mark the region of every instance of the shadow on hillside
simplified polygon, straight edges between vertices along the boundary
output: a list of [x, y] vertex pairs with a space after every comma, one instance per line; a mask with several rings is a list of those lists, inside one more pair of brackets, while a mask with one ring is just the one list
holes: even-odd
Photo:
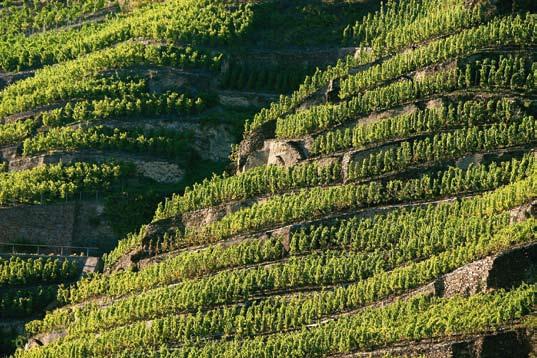
[[519, 12], [523, 13], [528, 11], [533, 13], [537, 12], [537, 2], [534, 0], [499, 0], [495, 3], [501, 13], [507, 14]]
[[248, 43], [256, 46], [269, 48], [292, 47], [336, 47], [342, 43], [344, 30], [347, 25], [352, 25], [370, 12], [380, 8], [380, 0], [368, 0], [356, 1], [351, 3], [325, 0], [277, 0], [259, 3], [254, 6], [254, 17], [252, 25], [246, 35], [245, 39]]

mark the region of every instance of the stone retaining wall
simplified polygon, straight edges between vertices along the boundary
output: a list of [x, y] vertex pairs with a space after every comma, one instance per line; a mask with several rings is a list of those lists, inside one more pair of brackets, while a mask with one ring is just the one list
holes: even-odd
[[47, 205], [34, 205], [5, 208], [0, 208], [0, 243], [21, 243], [64, 246], [98, 247], [102, 249], [113, 247], [117, 240], [110, 226], [103, 216], [104, 205], [98, 201], [73, 202], [59, 203]]

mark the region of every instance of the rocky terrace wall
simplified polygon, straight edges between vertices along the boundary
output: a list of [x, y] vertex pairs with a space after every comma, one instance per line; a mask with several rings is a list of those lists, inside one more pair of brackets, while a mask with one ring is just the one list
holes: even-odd
[[361, 352], [350, 355], [338, 356], [341, 358], [359, 357], [363, 358], [392, 357], [412, 357], [423, 356], [431, 358], [522, 358], [531, 357], [533, 348], [532, 341], [535, 339], [536, 333], [531, 331], [526, 331], [522, 329], [513, 329], [508, 331], [479, 335], [481, 336], [447, 338], [443, 340], [429, 340], [421, 342], [411, 342], [369, 352]]
[[[108, 248], [112, 247], [117, 240], [110, 226], [103, 217], [104, 205], [100, 202], [95, 200], [60, 203], [45, 205], [35, 205], [0, 208], [0, 243], [22, 243], [61, 246], [74, 246]], [[11, 249], [5, 246], [0, 246], [3, 251]]]

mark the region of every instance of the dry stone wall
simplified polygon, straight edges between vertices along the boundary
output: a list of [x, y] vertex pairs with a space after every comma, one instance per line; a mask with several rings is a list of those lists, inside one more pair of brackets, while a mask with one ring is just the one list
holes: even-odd
[[[62, 246], [98, 247], [102, 249], [113, 247], [117, 240], [110, 225], [103, 216], [104, 205], [99, 201], [79, 201], [44, 205], [35, 205], [0, 208], [0, 243], [21, 243]], [[0, 247], [0, 249], [9, 250], [8, 246]]]
[[16, 157], [8, 161], [8, 167], [9, 171], [16, 171], [25, 170], [47, 164], [55, 164], [61, 162], [65, 164], [84, 161], [97, 162], [106, 162], [112, 160], [130, 162], [134, 165], [138, 174], [162, 183], [175, 183], [181, 181], [184, 175], [184, 170], [176, 163], [159, 160], [156, 158], [149, 158], [110, 152], [104, 153], [96, 151], [85, 151], [73, 153], [58, 152], [39, 155], [31, 157]]
[[71, 245], [74, 230], [75, 212], [75, 202], [46, 205], [23, 206], [8, 208], [0, 208], [0, 243], [22, 242], [36, 244], [55, 245]]
[[368, 352], [362, 352], [349, 355], [339, 356], [342, 358], [359, 357], [363, 358], [392, 357], [413, 357], [424, 356], [430, 358], [522, 358], [531, 357], [532, 351], [531, 341], [535, 339], [536, 333], [532, 331], [528, 331], [521, 329], [512, 329], [506, 331], [493, 333], [470, 337], [455, 337], [450, 340], [436, 341], [432, 340], [395, 345], [391, 347]]

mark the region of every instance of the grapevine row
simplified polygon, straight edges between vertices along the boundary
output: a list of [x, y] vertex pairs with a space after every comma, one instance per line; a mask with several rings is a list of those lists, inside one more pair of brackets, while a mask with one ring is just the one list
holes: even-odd
[[[534, 177], [528, 179], [484, 195], [459, 202], [453, 202], [410, 209], [398, 209], [384, 216], [379, 215], [374, 219], [355, 218], [338, 220], [333, 224], [312, 224], [291, 233], [288, 253], [279, 237], [263, 240], [247, 240], [236, 245], [226, 246], [217, 245], [198, 251], [181, 253], [160, 263], [152, 265], [139, 272], [118, 272], [105, 277], [85, 279], [78, 283], [76, 287], [61, 292], [62, 301], [75, 303], [99, 295], [107, 295], [116, 297], [145, 288], [174, 283], [186, 279], [198, 277], [224, 269], [283, 259], [288, 255], [298, 255], [320, 249], [334, 248], [371, 251], [386, 248], [400, 240], [402, 245], [416, 247], [421, 245], [420, 239], [438, 235], [451, 239], [457, 237], [459, 231], [453, 231], [457, 222], [464, 218], [471, 222], [475, 217], [487, 221], [495, 212], [490, 212], [488, 207], [492, 207], [499, 212], [523, 204], [533, 198]], [[472, 231], [475, 225], [469, 224], [466, 229]]]

